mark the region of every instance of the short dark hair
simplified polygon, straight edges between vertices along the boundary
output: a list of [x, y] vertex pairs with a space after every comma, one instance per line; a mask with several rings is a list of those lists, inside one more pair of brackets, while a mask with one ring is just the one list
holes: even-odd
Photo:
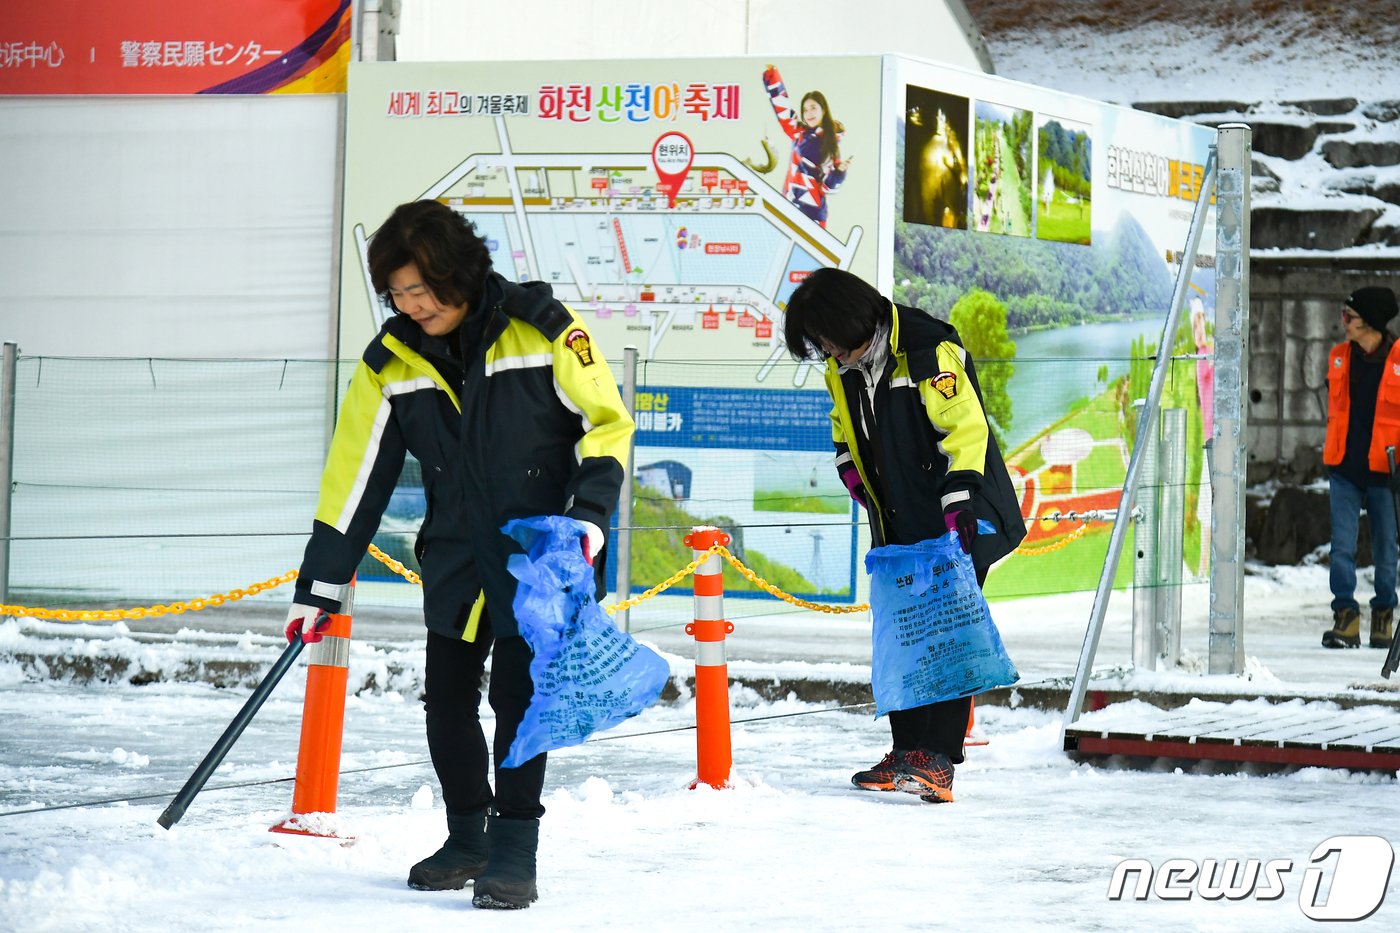
[[387, 283], [391, 274], [411, 263], [417, 266], [423, 282], [439, 302], [451, 306], [464, 306], [478, 300], [493, 265], [485, 241], [461, 213], [436, 200], [426, 199], [399, 205], [374, 235], [368, 248], [368, 264], [373, 288], [390, 307], [394, 307]]
[[873, 337], [879, 324], [891, 318], [891, 303], [874, 288], [850, 272], [828, 267], [813, 271], [791, 295], [785, 311], [784, 336], [790, 354], [797, 360], [823, 360], [827, 355], [819, 343], [823, 338], [837, 348], [848, 351], [858, 348]]

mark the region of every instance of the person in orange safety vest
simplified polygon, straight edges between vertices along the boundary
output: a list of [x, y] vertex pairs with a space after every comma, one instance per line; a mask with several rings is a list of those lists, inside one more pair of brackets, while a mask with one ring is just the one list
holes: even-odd
[[1400, 446], [1400, 346], [1386, 325], [1397, 313], [1397, 298], [1390, 288], [1369, 285], [1353, 292], [1342, 307], [1341, 318], [1347, 340], [1333, 347], [1328, 356], [1328, 418], [1323, 460], [1328, 469], [1331, 527], [1330, 586], [1332, 593], [1333, 624], [1322, 636], [1322, 645], [1329, 648], [1360, 647], [1360, 608], [1355, 598], [1357, 545], [1360, 511], [1365, 507], [1371, 535], [1375, 594], [1370, 603], [1369, 646], [1388, 649], [1392, 640], [1393, 616], [1397, 601], [1397, 541], [1396, 494], [1400, 492], [1400, 481], [1391, 472], [1386, 448]]

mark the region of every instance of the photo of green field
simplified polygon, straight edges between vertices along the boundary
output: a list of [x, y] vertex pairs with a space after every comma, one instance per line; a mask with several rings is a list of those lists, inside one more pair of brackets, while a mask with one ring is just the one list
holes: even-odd
[[1037, 148], [1035, 214], [1036, 237], [1043, 240], [1089, 245], [1091, 241], [1091, 213], [1092, 201], [1090, 128], [1086, 125], [1051, 117], [1040, 116], [1037, 128]]

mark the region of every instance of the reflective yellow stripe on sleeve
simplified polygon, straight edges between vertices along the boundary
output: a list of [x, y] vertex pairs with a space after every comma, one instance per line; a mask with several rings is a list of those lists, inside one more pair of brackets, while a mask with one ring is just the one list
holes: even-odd
[[948, 472], [967, 471], [981, 474], [985, 464], [988, 435], [986, 418], [980, 402], [967, 376], [964, 361], [967, 351], [951, 341], [943, 341], [937, 348], [938, 373], [920, 384], [919, 389], [929, 420], [941, 435], [938, 448], [948, 459]]
[[553, 368], [556, 391], [562, 404], [580, 416], [584, 433], [577, 444], [576, 455], [579, 463], [591, 458], [610, 458], [625, 466], [629, 442], [634, 430], [634, 424], [623, 404], [611, 371], [588, 330], [570, 308], [573, 320], [553, 345]]

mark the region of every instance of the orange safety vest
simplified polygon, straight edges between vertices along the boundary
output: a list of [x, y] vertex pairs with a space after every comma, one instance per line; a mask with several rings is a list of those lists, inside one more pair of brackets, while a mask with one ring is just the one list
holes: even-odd
[[[1376, 412], [1368, 454], [1369, 469], [1374, 472], [1389, 473], [1386, 446], [1400, 447], [1400, 341], [1395, 341], [1387, 355], [1376, 400]], [[1333, 347], [1329, 353], [1328, 378], [1328, 420], [1323, 456], [1325, 466], [1335, 466], [1341, 463], [1345, 454], [1349, 420], [1350, 398], [1350, 340]]]

